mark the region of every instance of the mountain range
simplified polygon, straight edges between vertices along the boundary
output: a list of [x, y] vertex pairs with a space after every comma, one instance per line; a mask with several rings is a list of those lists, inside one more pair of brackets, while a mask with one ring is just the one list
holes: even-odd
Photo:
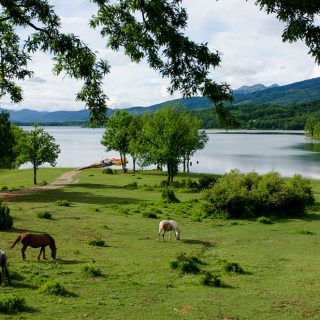
[[[264, 104], [284, 106], [294, 104], [305, 103], [320, 100], [320, 77], [293, 83], [288, 85], [280, 86], [275, 84], [267, 87], [262, 84], [258, 84], [251, 86], [244, 86], [234, 91], [234, 105], [245, 104], [249, 103], [263, 106]], [[89, 110], [69, 111], [41, 112], [28, 109], [20, 110], [8, 110], [12, 122], [21, 124], [28, 123], [39, 122], [44, 124], [49, 123], [59, 123], [68, 122], [87, 121], [89, 116]], [[153, 112], [167, 104], [180, 104], [189, 110], [198, 110], [212, 108], [212, 102], [206, 98], [202, 97], [192, 97], [172, 100], [146, 107], [134, 107], [123, 109], [133, 114], [142, 114], [145, 112]], [[112, 114], [115, 110], [109, 110], [108, 115]], [[0, 112], [6, 109], [0, 108]]]

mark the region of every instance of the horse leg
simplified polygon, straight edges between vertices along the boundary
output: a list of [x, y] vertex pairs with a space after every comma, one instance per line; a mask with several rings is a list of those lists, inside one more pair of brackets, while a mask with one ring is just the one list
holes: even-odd
[[39, 254], [37, 259], [40, 260], [40, 257], [43, 250], [43, 247], [41, 247]]
[[45, 257], [45, 247], [43, 247], [43, 259], [46, 260], [48, 259]]
[[171, 231], [168, 231], [169, 234], [168, 237], [169, 242], [171, 239]]
[[27, 248], [26, 244], [25, 246], [24, 244], [21, 250], [22, 254], [23, 261], [24, 260], [26, 259], [25, 252]]
[[165, 242], [164, 238], [165, 232], [166, 231], [163, 231], [162, 236], [163, 242]]

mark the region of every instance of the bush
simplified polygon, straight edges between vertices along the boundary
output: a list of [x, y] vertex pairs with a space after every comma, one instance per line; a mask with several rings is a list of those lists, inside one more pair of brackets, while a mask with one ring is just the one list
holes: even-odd
[[58, 206], [63, 206], [70, 207], [71, 205], [70, 201], [66, 200], [57, 200], [56, 203]]
[[110, 168], [105, 168], [107, 169], [103, 169], [102, 173], [105, 174], [114, 174], [114, 171]]
[[0, 199], [0, 230], [6, 230], [11, 228], [13, 224], [13, 219], [10, 215], [10, 210]]
[[133, 183], [128, 184], [124, 186], [125, 188], [130, 189], [137, 189], [138, 187], [138, 183], [137, 182], [133, 182]]
[[102, 247], [105, 246], [105, 241], [100, 239], [91, 239], [87, 241], [87, 244], [93, 246], [98, 246]]
[[43, 283], [39, 289], [39, 292], [54, 295], [65, 295], [67, 292], [63, 286], [56, 280], [49, 280], [44, 283]]
[[242, 174], [238, 171], [234, 170], [220, 178], [211, 189], [204, 190], [204, 200], [205, 198], [204, 210], [210, 215], [235, 219], [244, 218], [250, 218], [268, 215], [283, 216], [301, 216], [305, 214], [306, 206], [313, 203], [314, 199], [309, 181], [296, 174], [292, 179], [284, 179], [278, 172], [273, 172], [263, 175], [259, 175], [254, 172], [246, 174]]
[[205, 272], [201, 278], [201, 284], [206, 285], [204, 286], [222, 287], [222, 282], [219, 275], [213, 274], [210, 272]]
[[164, 202], [171, 203], [179, 203], [180, 201], [181, 200], [177, 199], [173, 190], [169, 188], [165, 188], [162, 192], [161, 194], [161, 198]]
[[15, 296], [9, 296], [5, 295], [5, 296], [0, 297], [0, 312], [3, 313], [9, 314], [11, 313], [15, 313], [19, 311], [25, 311], [27, 308], [24, 298], [19, 298]]
[[83, 273], [87, 276], [93, 277], [97, 277], [102, 276], [101, 270], [98, 268], [92, 265], [89, 265], [89, 264], [83, 267]]
[[207, 175], [200, 178], [199, 179], [198, 186], [199, 184], [199, 189], [203, 190], [208, 188], [212, 187], [217, 180], [217, 178], [215, 176]]
[[268, 218], [264, 216], [260, 216], [262, 217], [257, 218], [257, 222], [263, 224], [272, 224], [272, 221]]
[[241, 274], [245, 272], [244, 271], [241, 266], [237, 263], [231, 262], [226, 262], [224, 266], [223, 267], [224, 271], [229, 272], [237, 273]]
[[39, 212], [37, 215], [38, 218], [47, 219], [51, 219], [52, 217], [52, 216], [49, 212], [45, 211], [43, 212]]
[[196, 256], [192, 255], [188, 256], [184, 253], [183, 253], [178, 256], [176, 260], [170, 262], [170, 265], [172, 269], [176, 269], [180, 271], [183, 274], [197, 274], [201, 272], [201, 270], [200, 266], [205, 264], [201, 259]]
[[143, 212], [142, 215], [143, 217], [148, 218], [152, 218], [157, 219], [158, 217], [156, 213], [147, 212]]

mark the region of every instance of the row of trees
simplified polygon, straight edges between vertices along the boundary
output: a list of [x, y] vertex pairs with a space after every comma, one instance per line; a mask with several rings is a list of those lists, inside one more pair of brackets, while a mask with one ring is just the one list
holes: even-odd
[[21, 128], [14, 125], [10, 122], [8, 113], [2, 112], [0, 115], [0, 168], [5, 169], [9, 169], [16, 168], [25, 163], [31, 162], [33, 169], [33, 176], [34, 184], [37, 184], [37, 170], [39, 166], [45, 163], [49, 163], [51, 166], [55, 166], [58, 155], [60, 151], [59, 145], [56, 144], [54, 138], [42, 128], [35, 124], [33, 130], [26, 131]]
[[133, 162], [133, 169], [135, 172], [137, 160], [141, 166], [146, 166], [151, 164], [155, 164], [160, 167], [164, 165], [167, 167], [168, 181], [172, 182], [174, 177], [178, 171], [178, 166], [181, 162], [185, 171], [189, 171], [189, 164], [191, 156], [198, 150], [203, 149], [208, 139], [205, 131], [200, 130], [201, 126], [199, 119], [193, 116], [179, 106], [166, 106], [152, 114], [148, 113], [142, 116], [134, 116], [125, 111], [116, 111], [113, 116], [109, 118], [106, 124], [106, 129], [101, 142], [105, 146], [107, 151], [114, 150], [119, 152], [124, 171], [126, 168], [125, 159], [126, 155], [131, 155]]

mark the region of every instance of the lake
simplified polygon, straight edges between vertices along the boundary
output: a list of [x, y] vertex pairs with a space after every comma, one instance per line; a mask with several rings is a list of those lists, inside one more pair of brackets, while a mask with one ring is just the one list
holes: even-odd
[[[302, 131], [250, 131], [240, 130], [227, 132], [224, 130], [207, 130], [209, 140], [204, 150], [198, 151], [191, 160], [192, 164], [190, 167], [191, 172], [223, 173], [236, 168], [243, 172], [254, 171], [261, 173], [265, 173], [273, 170], [277, 171], [286, 176], [291, 176], [297, 172], [307, 177], [320, 179], [320, 144], [316, 141], [305, 137]], [[105, 158], [119, 157], [119, 153], [115, 152], [105, 152], [105, 147], [100, 144], [104, 129], [100, 128], [95, 129], [75, 127], [44, 127], [44, 129], [52, 135], [60, 146], [61, 152], [57, 161], [57, 167], [67, 167], [74, 168], [86, 166], [99, 161]], [[129, 156], [128, 168], [132, 169], [132, 162]], [[26, 164], [20, 168], [29, 168], [31, 164]], [[30, 131], [31, 127], [22, 127]]]

